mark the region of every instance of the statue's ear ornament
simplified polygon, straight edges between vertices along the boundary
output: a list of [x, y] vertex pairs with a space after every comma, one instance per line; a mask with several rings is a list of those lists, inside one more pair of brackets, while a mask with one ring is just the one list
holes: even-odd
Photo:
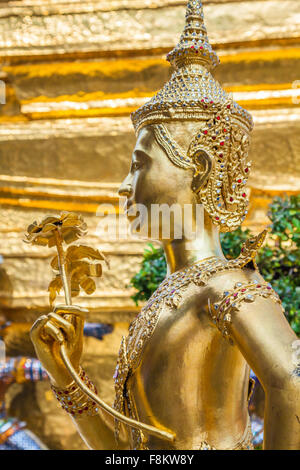
[[210, 119], [204, 123], [192, 139], [187, 153], [177, 144], [163, 124], [153, 125], [154, 133], [156, 140], [166, 153], [169, 158], [175, 165], [184, 169], [194, 169], [194, 175], [192, 188], [198, 195], [200, 201], [203, 205], [215, 224], [220, 226], [221, 231], [225, 232], [234, 230], [240, 226], [248, 212], [248, 196], [246, 190], [246, 185], [251, 167], [251, 163], [247, 161], [248, 156], [249, 138], [248, 134], [232, 122], [231, 107], [233, 103], [229, 100], [223, 104], [216, 106]]
[[211, 170], [207, 179], [200, 187], [198, 191], [200, 200], [203, 205], [215, 224], [220, 225], [221, 230], [225, 232], [235, 230], [243, 221], [248, 211], [248, 196], [246, 190], [246, 186], [249, 174], [251, 163], [247, 162], [249, 139], [248, 135], [236, 126], [233, 125], [231, 119], [231, 102], [227, 101], [224, 105], [218, 107], [216, 111], [209, 121], [199, 131], [193, 139], [189, 148], [188, 155], [191, 159], [201, 150], [212, 156], [211, 161]]

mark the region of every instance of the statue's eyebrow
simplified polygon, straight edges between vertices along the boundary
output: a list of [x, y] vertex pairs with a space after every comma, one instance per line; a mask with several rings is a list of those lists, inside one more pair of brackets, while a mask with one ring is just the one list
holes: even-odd
[[144, 149], [136, 148], [133, 153], [133, 155], [135, 158], [144, 160], [151, 159], [150, 153], [149, 155]]

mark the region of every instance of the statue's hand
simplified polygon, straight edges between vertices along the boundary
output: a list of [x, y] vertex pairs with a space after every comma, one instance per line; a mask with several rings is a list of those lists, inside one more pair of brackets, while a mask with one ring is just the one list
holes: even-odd
[[78, 371], [83, 347], [83, 338], [84, 318], [87, 310], [80, 307], [59, 305], [55, 308], [53, 312], [47, 315], [43, 315], [36, 320], [31, 329], [30, 334], [38, 358], [47, 372], [53, 385], [62, 388], [66, 387], [73, 381], [63, 362], [60, 355], [60, 344], [64, 342], [71, 362], [76, 371]]

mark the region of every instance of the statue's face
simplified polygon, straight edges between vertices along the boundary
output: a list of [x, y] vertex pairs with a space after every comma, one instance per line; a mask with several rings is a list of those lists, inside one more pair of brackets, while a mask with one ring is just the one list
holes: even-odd
[[[151, 126], [146, 126], [139, 132], [135, 148], [134, 148], [130, 170], [128, 175], [123, 182], [119, 190], [120, 196], [126, 196], [127, 200], [125, 207], [125, 211], [129, 211], [128, 217], [131, 218], [130, 214], [137, 205], [141, 205], [146, 215], [142, 216], [143, 222], [148, 221], [148, 232], [153, 228], [153, 224], [157, 224], [159, 217], [154, 220], [153, 219], [153, 207], [164, 204], [170, 207], [175, 204], [180, 205], [191, 204], [195, 204], [195, 195], [192, 190], [192, 182], [193, 174], [192, 170], [187, 170], [177, 167], [170, 161], [165, 152], [157, 142], [154, 136]], [[148, 233], [149, 238], [153, 237]], [[133, 214], [134, 219], [137, 214]], [[154, 219], [155, 219], [155, 209], [154, 210]]]

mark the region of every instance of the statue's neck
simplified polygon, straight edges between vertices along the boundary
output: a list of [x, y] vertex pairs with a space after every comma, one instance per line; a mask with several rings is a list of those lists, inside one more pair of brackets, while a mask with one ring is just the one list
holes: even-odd
[[220, 236], [218, 227], [213, 224], [210, 219], [205, 221], [204, 227], [195, 239], [192, 240], [188, 240], [184, 238], [175, 240], [162, 241], [167, 263], [167, 276], [198, 261], [200, 261], [213, 256], [225, 259], [220, 242]]

